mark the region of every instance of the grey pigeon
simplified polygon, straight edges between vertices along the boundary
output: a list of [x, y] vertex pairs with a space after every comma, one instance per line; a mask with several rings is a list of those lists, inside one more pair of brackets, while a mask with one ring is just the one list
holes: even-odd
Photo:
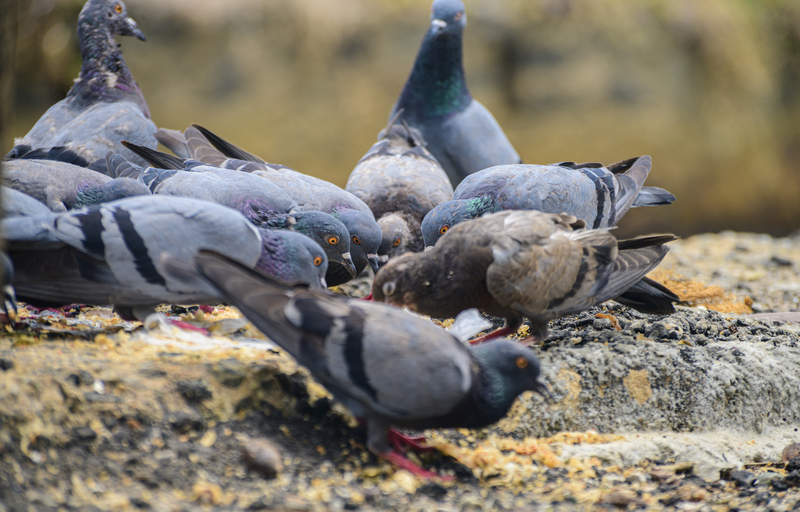
[[[182, 134], [174, 131], [158, 133], [160, 140], [177, 153], [187, 152], [192, 158], [208, 164], [258, 175], [280, 187], [296, 201], [300, 211], [319, 211], [331, 214], [346, 226], [350, 235], [350, 253], [358, 274], [369, 264], [376, 272], [378, 267], [377, 251], [381, 243], [381, 230], [368, 206], [354, 195], [327, 181], [300, 173], [282, 165], [267, 163], [262, 159], [221, 138], [212, 132], [198, 125], [193, 125]], [[331, 287], [352, 280], [352, 275], [341, 265], [331, 265], [326, 278]]]
[[126, 197], [151, 194], [147, 187], [133, 180], [125, 178], [114, 179], [98, 172], [64, 162], [48, 160], [16, 159], [3, 162], [3, 185], [24, 193], [43, 203], [54, 212], [64, 212], [71, 209], [107, 202]]
[[[410, 253], [389, 262], [376, 276], [373, 287], [373, 298], [435, 317], [450, 318], [469, 308], [476, 308], [490, 315], [506, 318], [506, 327], [498, 333], [514, 333], [526, 316], [531, 322], [532, 341], [543, 341], [547, 336], [548, 320], [584, 310], [594, 305], [619, 296], [636, 284], [661, 261], [668, 251], [666, 243], [675, 239], [674, 235], [657, 235], [619, 242], [607, 229], [586, 230], [584, 222], [568, 214], [548, 214], [535, 211], [503, 211], [459, 224], [448, 231], [432, 249], [421, 253]], [[666, 294], [672, 293], [662, 287]]]
[[[125, 5], [119, 0], [88, 0], [78, 16], [78, 34], [82, 58], [81, 72], [65, 99], [52, 106], [37, 122], [27, 135], [14, 141], [20, 147], [48, 148], [54, 146], [67, 146], [90, 162], [105, 157], [108, 150], [120, 153], [138, 163], [140, 159], [120, 145], [123, 139], [154, 148], [158, 145], [154, 135], [156, 127], [150, 119], [150, 113], [142, 93], [130, 71], [115, 40], [115, 35], [130, 35], [144, 41], [144, 36], [133, 19], [128, 17]], [[22, 150], [18, 147], [7, 154], [6, 159], [17, 157]]]
[[125, 199], [85, 209], [44, 217], [6, 219], [2, 225], [16, 269], [14, 283], [21, 299], [35, 304], [60, 305], [72, 303], [111, 304], [125, 317], [143, 319], [159, 303], [206, 303], [220, 298], [216, 291], [198, 276], [172, 276], [166, 267], [170, 258], [189, 262], [200, 249], [211, 249], [227, 255], [248, 267], [292, 285], [299, 284], [317, 288], [325, 286], [324, 276], [328, 260], [319, 245], [305, 236], [289, 231], [258, 229], [235, 210], [216, 204], [186, 198], [151, 195]]
[[26, 217], [46, 215], [50, 214], [51, 210], [42, 202], [24, 193], [8, 187], [2, 186], [2, 197], [0, 201], [2, 208], [4, 218], [21, 216]]
[[[479, 217], [485, 213], [503, 210], [535, 210], [547, 213], [568, 213], [586, 222], [587, 226], [594, 229], [614, 226], [631, 207], [670, 204], [676, 198], [666, 190], [642, 186], [651, 171], [652, 161], [648, 155], [617, 163], [606, 168], [600, 164], [575, 164], [571, 162], [548, 165], [505, 165], [492, 167], [470, 175], [455, 190], [453, 200], [441, 204], [429, 212], [422, 223], [422, 231], [426, 246], [432, 246], [449, 229], [461, 222]], [[646, 193], [641, 202], [637, 203], [643, 189]]]
[[331, 215], [323, 212], [298, 210], [297, 203], [281, 188], [253, 174], [206, 165], [194, 160], [176, 159], [167, 154], [125, 142], [127, 146], [148, 160], [160, 165], [183, 167], [187, 170], [168, 170], [148, 168], [137, 168], [115, 155], [106, 161], [112, 175], [128, 175], [146, 182], [151, 179], [149, 185], [155, 194], [195, 198], [221, 204], [237, 210], [256, 226], [293, 230], [310, 237], [322, 246], [328, 257], [330, 263], [336, 263], [335, 267], [341, 267], [351, 278], [356, 276], [356, 268], [350, 254], [350, 235], [345, 225]]
[[367, 448], [375, 454], [422, 477], [437, 476], [411, 462], [396, 447], [401, 437], [391, 426], [415, 429], [442, 428], [483, 428], [503, 418], [518, 395], [528, 390], [544, 393], [547, 389], [540, 380], [539, 362], [533, 352], [521, 345], [502, 340], [468, 348], [452, 335], [430, 322], [389, 306], [300, 289], [289, 289], [248, 269], [224, 256], [202, 251], [195, 261], [201, 274], [205, 276], [257, 327], [298, 361], [368, 428]]
[[488, 110], [471, 96], [466, 84], [462, 56], [462, 40], [467, 18], [463, 3], [459, 0], [435, 0], [432, 5], [430, 26], [424, 38], [410, 75], [389, 117], [400, 109], [404, 109], [402, 116], [412, 127], [419, 129], [427, 144], [427, 148], [435, 157], [447, 173], [455, 187], [469, 174], [494, 165], [521, 163], [520, 158], [497, 122]]
[[452, 199], [453, 189], [448, 177], [435, 159], [425, 148], [425, 143], [419, 131], [403, 123], [392, 122], [379, 135], [378, 140], [361, 159], [351, 173], [345, 189], [361, 199], [370, 209], [378, 220], [382, 233], [382, 241], [378, 253], [382, 260], [410, 251], [417, 252], [425, 249], [420, 226], [426, 214], [436, 205]]

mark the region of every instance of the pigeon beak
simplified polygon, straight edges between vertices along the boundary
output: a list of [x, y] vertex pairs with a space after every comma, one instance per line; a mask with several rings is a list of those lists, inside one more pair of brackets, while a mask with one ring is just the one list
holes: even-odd
[[[16, 297], [14, 288], [10, 284], [3, 287], [2, 291], [4, 296], [3, 299], [2, 309], [5, 311], [8, 318], [13, 321], [16, 321], [18, 316], [18, 311], [16, 303]], [[8, 307], [10, 304], [10, 308]]]
[[357, 270], [349, 252], [345, 253], [341, 253], [341, 260], [337, 262], [345, 267], [349, 274], [354, 278], [355, 278], [357, 274]]
[[378, 256], [375, 254], [367, 254], [367, 258], [370, 265], [374, 272], [377, 273], [379, 270], [381, 265]]
[[430, 31], [433, 35], [437, 35], [442, 32], [447, 28], [447, 22], [443, 20], [439, 19], [432, 19], [430, 26]]
[[555, 402], [553, 396], [548, 389], [546, 384], [541, 380], [537, 378], [534, 382], [533, 391], [539, 394], [550, 404]]
[[325, 278], [324, 277], [320, 277], [320, 284], [323, 290], [327, 288], [327, 283]]
[[138, 39], [142, 41], [147, 41], [144, 35], [138, 27], [137, 23], [130, 17], [126, 19], [127, 27], [131, 34], [128, 35], [132, 35]]

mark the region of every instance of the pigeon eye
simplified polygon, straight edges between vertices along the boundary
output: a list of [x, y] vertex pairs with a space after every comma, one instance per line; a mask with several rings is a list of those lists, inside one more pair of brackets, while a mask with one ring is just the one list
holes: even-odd
[[123, 9], [121, 5], [120, 4], [116, 4], [115, 7], [115, 12], [119, 14], [123, 12]]
[[330, 236], [327, 241], [331, 245], [336, 245], [339, 241], [338, 237], [334, 236]]
[[400, 237], [393, 242], [393, 247], [396, 247], [400, 245], [401, 241]]
[[390, 281], [385, 283], [382, 285], [382, 291], [385, 296], [391, 296], [396, 290], [396, 282], [394, 281]]
[[521, 369], [523, 369], [527, 367], [529, 363], [528, 362], [528, 361], [525, 357], [521, 356], [516, 359], [516, 366]]
[[314, 261], [314, 265], [317, 266], [321, 265], [322, 261], [322, 259], [320, 256], [316, 256], [318, 257], [315, 257], [313, 261]]
[[462, 19], [463, 15], [463, 11], [459, 11], [454, 17], [454, 21], [459, 21]]
[[361, 241], [358, 237], [354, 235], [352, 238], [353, 243], [354, 243], [357, 245], [361, 245]]
[[440, 235], [444, 235], [449, 229], [449, 225], [445, 225], [441, 227], [439, 231]]

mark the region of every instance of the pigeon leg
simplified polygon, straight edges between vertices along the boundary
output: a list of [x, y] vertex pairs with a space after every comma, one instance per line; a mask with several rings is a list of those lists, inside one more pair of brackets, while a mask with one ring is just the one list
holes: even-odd
[[360, 299], [360, 300], [369, 301], [373, 301], [373, 295], [372, 290], [369, 295]]
[[506, 324], [501, 328], [469, 341], [470, 344], [480, 344], [495, 338], [506, 336], [516, 333], [522, 323], [522, 319], [517, 318], [513, 319], [506, 319]]
[[425, 479], [440, 479], [445, 481], [452, 480], [453, 477], [437, 475], [437, 473], [426, 470], [420, 467], [408, 459], [401, 453], [395, 450], [390, 450], [386, 452], [376, 454], [400, 468], [408, 471], [416, 476]]
[[210, 305], [206, 304], [202, 304], [198, 306], [200, 310], [207, 314], [213, 313], [214, 311], [214, 307]]
[[394, 429], [390, 429], [388, 433], [388, 441], [399, 451], [403, 451], [403, 447], [408, 447], [408, 448], [418, 452], [430, 452], [437, 450], [434, 448], [423, 444], [426, 440], [425, 435], [409, 436], [404, 434]]
[[191, 323], [179, 320], [169, 319], [170, 323], [175, 326], [182, 329], [187, 330], [198, 332], [204, 335], [208, 335], [207, 329], [193, 325]]
[[366, 419], [368, 436], [367, 437], [367, 446], [370, 451], [376, 455], [388, 461], [402, 469], [406, 470], [423, 479], [441, 478], [446, 480], [451, 478], [443, 477], [433, 472], [423, 469], [408, 459], [402, 452], [397, 449], [393, 449], [390, 445], [391, 439], [394, 435], [401, 436], [396, 432], [393, 434], [388, 424], [382, 419], [374, 417]]

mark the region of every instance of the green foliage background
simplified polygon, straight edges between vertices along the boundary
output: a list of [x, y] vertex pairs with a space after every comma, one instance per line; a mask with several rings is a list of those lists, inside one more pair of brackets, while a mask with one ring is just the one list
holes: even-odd
[[[646, 153], [655, 161], [648, 184], [665, 187], [679, 198], [672, 207], [632, 211], [623, 221], [619, 235], [662, 230], [682, 234], [729, 229], [786, 234], [800, 228], [800, 3], [796, 0], [465, 0], [469, 21], [465, 38], [465, 65], [471, 93], [493, 112], [526, 163], [546, 163], [566, 160], [611, 162]], [[148, 38], [146, 43], [120, 37], [127, 61], [144, 92], [157, 126], [181, 129], [197, 122], [264, 158], [344, 185], [350, 170], [375, 139], [408, 74], [429, 19], [428, 0], [129, 0], [126, 5]], [[4, 153], [12, 146], [11, 134], [23, 135], [48, 106], [64, 96], [81, 66], [74, 27], [82, 2], [70, 0], [34, 0], [20, 3], [11, 124], [1, 143]]]

